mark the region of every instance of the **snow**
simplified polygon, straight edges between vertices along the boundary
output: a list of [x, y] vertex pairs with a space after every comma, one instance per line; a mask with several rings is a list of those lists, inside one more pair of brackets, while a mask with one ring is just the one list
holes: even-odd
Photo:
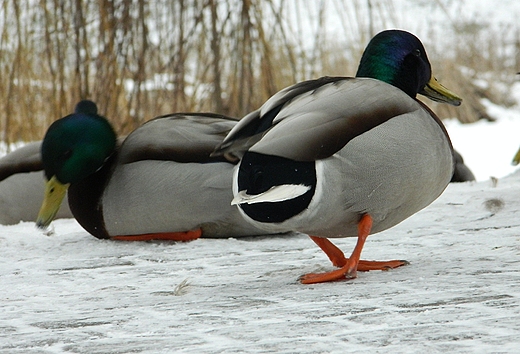
[[[297, 280], [302, 273], [333, 269], [327, 258], [304, 234], [237, 239], [201, 239], [188, 243], [156, 242], [130, 243], [96, 239], [88, 234], [73, 220], [54, 221], [55, 235], [45, 236], [28, 222], [12, 226], [0, 226], [0, 288], [0, 353], [162, 353], [171, 352], [184, 353], [253, 352], [305, 353], [386, 352], [415, 353], [422, 350], [429, 353], [450, 352], [468, 353], [515, 352], [520, 344], [520, 172], [498, 180], [496, 187], [489, 181], [450, 185], [442, 196], [430, 206], [390, 230], [369, 237], [363, 255], [365, 259], [407, 259], [411, 265], [385, 272], [377, 271], [361, 273], [356, 280], [303, 286]], [[335, 243], [347, 253], [353, 249], [355, 239], [336, 239]]]
[[[488, 101], [484, 100], [487, 111], [491, 116], [497, 118], [500, 122], [491, 122], [483, 120], [470, 124], [463, 124], [454, 119], [444, 121], [454, 147], [457, 150], [461, 153], [467, 166], [471, 169], [478, 181], [484, 181], [492, 177], [503, 177], [514, 172], [518, 167], [512, 166], [512, 160], [515, 154], [520, 147], [520, 139], [518, 133], [520, 130], [520, 107], [514, 107], [509, 109], [495, 105]], [[520, 93], [520, 86], [517, 85], [518, 90]]]

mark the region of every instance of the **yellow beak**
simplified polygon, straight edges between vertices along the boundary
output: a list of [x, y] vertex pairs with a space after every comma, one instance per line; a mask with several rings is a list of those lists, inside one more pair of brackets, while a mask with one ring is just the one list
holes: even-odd
[[520, 148], [515, 155], [513, 159], [512, 164], [514, 166], [518, 165], [520, 162]]
[[45, 192], [44, 199], [37, 218], [36, 225], [39, 228], [43, 229], [47, 228], [52, 221], [59, 210], [63, 199], [70, 184], [63, 184], [57, 180], [56, 176], [53, 176], [46, 184], [45, 188]]
[[433, 100], [434, 101], [446, 103], [456, 106], [460, 105], [463, 99], [461, 98], [438, 82], [436, 78], [432, 75], [431, 79], [420, 93], [421, 94]]

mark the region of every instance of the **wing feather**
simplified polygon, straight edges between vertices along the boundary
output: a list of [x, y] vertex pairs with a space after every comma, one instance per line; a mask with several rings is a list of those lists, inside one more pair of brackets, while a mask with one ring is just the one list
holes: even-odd
[[39, 171], [43, 170], [43, 166], [41, 160], [40, 150], [41, 146], [41, 141], [37, 141], [25, 145], [8, 154], [0, 159], [0, 181], [5, 179], [14, 174], [21, 173]]
[[121, 146], [119, 163], [129, 163], [144, 160], [159, 160], [183, 162], [209, 162], [223, 159], [209, 156], [211, 153], [235, 125], [238, 120], [219, 115], [204, 113], [197, 114], [185, 113], [180, 113], [156, 118], [144, 124], [129, 135]]
[[[328, 157], [334, 154], [355, 137], [392, 118], [421, 108], [419, 104], [399, 89], [378, 80], [361, 78], [336, 78], [336, 80], [324, 82], [317, 86], [307, 86], [307, 91], [301, 91], [295, 96], [290, 88], [280, 92], [269, 100], [260, 109], [245, 117], [248, 121], [240, 121], [225, 139], [221, 147], [224, 152], [241, 153], [246, 150], [288, 158], [298, 161], [311, 161]], [[271, 125], [259, 132], [248, 129], [248, 125], [256, 125], [276, 108], [279, 108], [276, 115], [269, 118]], [[249, 132], [249, 136], [242, 133]]]

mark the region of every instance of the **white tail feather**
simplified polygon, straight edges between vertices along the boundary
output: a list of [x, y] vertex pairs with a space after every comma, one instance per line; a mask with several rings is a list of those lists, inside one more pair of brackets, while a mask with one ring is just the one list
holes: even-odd
[[252, 204], [266, 202], [279, 202], [296, 198], [304, 194], [312, 188], [309, 186], [303, 185], [283, 185], [275, 186], [271, 188], [265, 192], [259, 194], [253, 195], [248, 195], [245, 190], [239, 192], [232, 200], [231, 205], [248, 204]]

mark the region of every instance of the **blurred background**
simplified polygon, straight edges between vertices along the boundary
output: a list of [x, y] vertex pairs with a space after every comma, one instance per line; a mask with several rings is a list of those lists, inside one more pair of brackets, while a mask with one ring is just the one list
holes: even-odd
[[520, 8], [514, 1], [440, 0], [434, 1], [406, 0], [77, 0], [0, 0], [0, 140], [6, 143], [41, 139], [51, 122], [71, 112], [77, 100], [89, 98], [97, 102], [101, 113], [111, 121], [119, 134], [125, 134], [155, 116], [178, 111], [209, 111], [239, 117], [257, 108], [269, 97], [279, 90], [300, 81], [327, 75], [353, 76], [364, 48], [372, 36], [383, 29], [399, 27], [415, 34], [424, 42], [435, 74], [441, 82], [464, 98], [464, 104], [459, 108], [427, 102], [442, 118], [455, 118], [464, 123], [493, 119], [482, 104], [482, 99], [504, 107], [516, 104], [512, 91], [520, 66], [520, 26], [517, 18]]

